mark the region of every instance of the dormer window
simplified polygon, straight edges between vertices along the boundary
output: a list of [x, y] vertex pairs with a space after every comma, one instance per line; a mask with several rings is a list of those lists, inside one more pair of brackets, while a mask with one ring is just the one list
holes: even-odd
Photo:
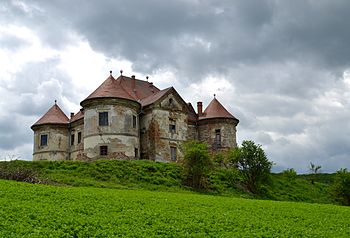
[[108, 126], [108, 112], [99, 112], [99, 126]]
[[173, 99], [171, 97], [169, 100], [169, 106], [172, 106], [173, 104]]

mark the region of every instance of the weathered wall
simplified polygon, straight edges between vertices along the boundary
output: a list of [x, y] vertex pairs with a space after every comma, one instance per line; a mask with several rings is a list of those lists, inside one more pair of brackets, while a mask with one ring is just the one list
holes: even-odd
[[[142, 116], [141, 121], [141, 126], [142, 130], [141, 136], [142, 154], [144, 159], [147, 159], [161, 161], [171, 161], [171, 152], [170, 147], [177, 147], [177, 160], [182, 159], [183, 155], [181, 148], [182, 143], [186, 140], [188, 135], [187, 118], [187, 113], [184, 107], [185, 107], [174, 95], [170, 94], [161, 101], [162, 102], [157, 103], [147, 110], [145, 115]], [[175, 124], [175, 131], [169, 131], [169, 124]], [[172, 99], [170, 104], [168, 99]]]
[[[70, 155], [69, 159], [72, 160], [76, 160], [83, 155], [84, 151], [84, 120], [82, 119], [80, 120], [72, 123], [71, 126], [70, 135], [74, 134], [74, 143], [72, 146], [71, 139], [69, 140], [70, 142]], [[81, 132], [81, 141], [82, 142], [78, 143], [78, 133]], [[72, 136], [68, 137], [71, 138], [71, 137]]]
[[[138, 118], [139, 105], [138, 103], [120, 99], [117, 100], [113, 99], [107, 99], [103, 100], [97, 100], [96, 103], [91, 103], [84, 108], [85, 113], [84, 116], [84, 152], [87, 157], [92, 158], [100, 156], [100, 146], [108, 145], [108, 157], [115, 156], [118, 158], [122, 157], [125, 158], [135, 158], [135, 147], [140, 151]], [[108, 126], [99, 126], [99, 112], [108, 112]], [[136, 116], [136, 127], [133, 129], [133, 116]]]
[[215, 131], [216, 129], [220, 129], [221, 135], [221, 149], [227, 149], [237, 147], [236, 136], [236, 127], [237, 123], [235, 120], [231, 119], [206, 119], [208, 120], [203, 120], [199, 121], [198, 126], [198, 131], [199, 141], [205, 142], [208, 144], [209, 148], [213, 149], [216, 147], [214, 146], [215, 140]]
[[[41, 126], [37, 126], [34, 130], [34, 138], [33, 159], [34, 161], [41, 160], [68, 160], [68, 127], [61, 126], [57, 125], [43, 125]], [[42, 134], [46, 134], [48, 137], [48, 142], [46, 146], [40, 146], [40, 138]]]

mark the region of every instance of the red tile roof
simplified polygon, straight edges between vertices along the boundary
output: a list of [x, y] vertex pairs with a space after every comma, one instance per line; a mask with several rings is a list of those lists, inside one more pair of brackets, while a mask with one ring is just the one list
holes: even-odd
[[111, 74], [100, 86], [83, 101], [94, 98], [104, 98], [108, 97], [115, 98], [122, 98], [131, 100], [136, 101], [143, 99], [160, 91], [160, 90], [151, 83], [141, 80], [120, 75], [116, 80]]
[[73, 116], [70, 120], [70, 122], [73, 122], [78, 120], [84, 118], [84, 111], [82, 108], [80, 111]]
[[168, 92], [168, 91], [172, 89], [172, 87], [168, 87], [170, 88], [167, 88], [163, 90], [157, 92], [147, 97], [142, 99], [141, 101], [141, 105], [144, 106], [145, 106], [149, 105], [155, 102]]
[[33, 125], [32, 124], [32, 128], [35, 126], [47, 124], [67, 124], [69, 123], [69, 119], [68, 118], [57, 104], [55, 104]]
[[202, 114], [203, 115], [199, 115], [199, 120], [207, 119], [212, 118], [228, 118], [237, 119], [225, 109], [223, 105], [215, 98], [209, 103], [209, 104]]

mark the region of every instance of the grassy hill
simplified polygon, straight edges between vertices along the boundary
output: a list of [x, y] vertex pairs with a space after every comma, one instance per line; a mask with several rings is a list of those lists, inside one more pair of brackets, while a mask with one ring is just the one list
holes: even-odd
[[[98, 161], [92, 162], [70, 161], [12, 161], [10, 162], [0, 162], [0, 179], [2, 171], [7, 171], [12, 174], [17, 175], [23, 174], [28, 175], [33, 174], [33, 177], [38, 178], [39, 182], [58, 185], [65, 185], [85, 187], [136, 189], [180, 192], [193, 192], [190, 188], [183, 186], [183, 173], [180, 165], [173, 163], [164, 163], [149, 161]], [[264, 199], [286, 201], [299, 201], [315, 203], [334, 203], [333, 199], [330, 195], [329, 187], [334, 176], [321, 174], [315, 178], [316, 183], [312, 184], [308, 175], [301, 175], [294, 179], [287, 178], [282, 174], [272, 174], [270, 183], [264, 186], [262, 194], [256, 195], [247, 192], [236, 184], [232, 174], [228, 170], [222, 169], [215, 169], [211, 174], [208, 180], [208, 189], [204, 191], [194, 191], [197, 192], [227, 196]]]
[[43, 185], [0, 180], [0, 237], [350, 237], [350, 208], [334, 205], [268, 201], [186, 193], [145, 191], [146, 190], [105, 189], [90, 187], [78, 187]]

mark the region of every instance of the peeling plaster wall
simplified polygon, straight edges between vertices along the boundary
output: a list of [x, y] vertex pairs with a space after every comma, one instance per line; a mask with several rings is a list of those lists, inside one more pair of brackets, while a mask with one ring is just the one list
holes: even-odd
[[208, 143], [209, 148], [214, 149], [215, 137], [215, 131], [216, 129], [220, 129], [221, 135], [221, 149], [227, 149], [237, 147], [236, 138], [236, 129], [237, 123], [235, 120], [229, 119], [210, 119], [206, 120], [203, 120], [199, 122], [198, 129], [199, 141]]
[[[68, 133], [69, 135], [68, 127], [57, 125], [44, 125], [42, 126], [38, 126], [34, 131], [34, 138], [33, 159], [34, 161], [43, 160], [68, 160]], [[45, 146], [40, 146], [40, 141], [41, 135], [45, 134], [48, 136], [47, 145]]]
[[[138, 118], [139, 104], [121, 99], [116, 100], [112, 99], [105, 99], [104, 101], [99, 100], [95, 103], [84, 107], [85, 114], [84, 115], [84, 155], [92, 159], [100, 156], [100, 146], [108, 146], [108, 156], [111, 160], [113, 156], [117, 159], [124, 158], [122, 159], [135, 158], [135, 147], [139, 152], [140, 150]], [[108, 112], [108, 126], [99, 126], [99, 112]], [[135, 129], [133, 126], [133, 116], [136, 116], [136, 124]]]
[[[74, 143], [72, 146], [71, 139], [70, 140], [70, 160], [81, 160], [83, 156], [84, 152], [84, 123], [83, 119], [77, 122], [73, 122], [71, 126], [70, 135], [74, 134]], [[78, 143], [78, 133], [81, 132], [81, 141], [82, 142]]]
[[[177, 147], [177, 160], [182, 159], [183, 155], [181, 148], [182, 143], [187, 140], [188, 134], [187, 113], [184, 107], [174, 95], [170, 94], [159, 103], [156, 103], [153, 108], [148, 109], [145, 115], [142, 116], [141, 121], [141, 132], [142, 158], [159, 161], [171, 161], [171, 152], [170, 147]], [[172, 133], [169, 127], [170, 124], [175, 124], [175, 131]], [[170, 104], [168, 99], [172, 99]]]

